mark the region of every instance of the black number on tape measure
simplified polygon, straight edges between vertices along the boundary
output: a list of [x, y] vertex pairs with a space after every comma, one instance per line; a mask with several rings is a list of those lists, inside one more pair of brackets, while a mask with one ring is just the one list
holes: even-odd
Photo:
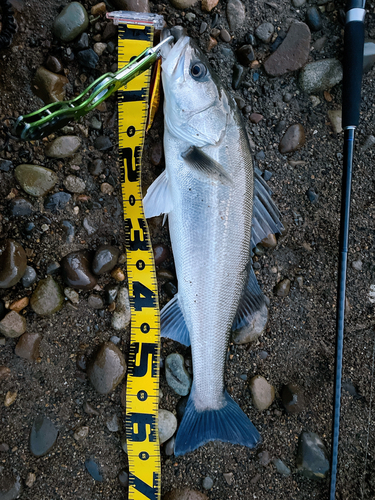
[[145, 269], [145, 262], [142, 260], [138, 260], [136, 264], [137, 269], [141, 271]]
[[152, 500], [157, 500], [158, 496], [159, 474], [156, 472], [153, 473], [153, 485], [151, 486], [146, 483], [133, 474], [129, 470], [129, 485], [134, 487], [138, 491], [144, 495], [147, 499]]
[[127, 133], [128, 137], [133, 137], [134, 135], [136, 130], [134, 126], [129, 126], [126, 133]]
[[143, 323], [140, 328], [142, 332], [142, 333], [146, 334], [149, 333], [150, 329], [150, 325], [147, 323]]
[[152, 290], [149, 289], [144, 285], [140, 282], [136, 281], [133, 284], [133, 296], [130, 300], [136, 312], [137, 311], [142, 311], [143, 308], [150, 308], [154, 307], [156, 303], [155, 294]]
[[127, 249], [134, 251], [137, 250], [147, 250], [149, 246], [148, 241], [149, 243], [148, 234], [146, 228], [146, 222], [141, 218], [135, 219], [138, 223], [138, 228], [133, 227], [133, 220], [129, 218], [124, 220], [126, 233], [125, 236]]
[[140, 452], [139, 457], [140, 459], [146, 461], [144, 460], [148, 460], [149, 456], [149, 454], [148, 453], [144, 451], [145, 452]]
[[148, 395], [146, 391], [144, 390], [140, 390], [137, 394], [137, 396], [140, 402], [141, 401], [146, 401], [148, 397]]
[[134, 206], [136, 201], [135, 197], [132, 195], [130, 195], [129, 198], [129, 204], [132, 206]]
[[151, 414], [141, 413], [131, 413], [127, 418], [127, 430], [130, 426], [131, 433], [130, 440], [136, 442], [143, 442], [147, 439], [149, 443], [150, 442], [156, 442], [156, 434], [155, 415]]
[[[124, 165], [127, 175], [127, 179], [131, 182], [137, 182], [139, 175], [140, 160], [141, 156], [142, 150], [140, 146], [136, 146], [134, 150], [134, 154], [131, 147], [122, 148], [119, 152], [119, 156], [121, 161]], [[134, 166], [133, 163], [133, 155], [134, 157]]]
[[[156, 377], [157, 375], [158, 362], [157, 357], [157, 344], [149, 343], [142, 343], [136, 342], [131, 344], [130, 349], [128, 372], [131, 375], [135, 377], [143, 377], [147, 374], [149, 367], [149, 362], [150, 356], [152, 361], [151, 366], [151, 377]], [[140, 360], [138, 365], [136, 365], [136, 360], [138, 357], [138, 353], [140, 353]]]

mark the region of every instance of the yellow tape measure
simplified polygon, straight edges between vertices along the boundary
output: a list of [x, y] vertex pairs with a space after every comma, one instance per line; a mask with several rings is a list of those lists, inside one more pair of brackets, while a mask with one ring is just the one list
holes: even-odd
[[[126, 237], [127, 264], [131, 310], [131, 338], [128, 367], [126, 403], [126, 429], [129, 466], [129, 499], [141, 500], [148, 499], [156, 500], [160, 498], [161, 471], [158, 426], [160, 336], [160, 317], [157, 284], [153, 253], [147, 224], [143, 213], [141, 183], [141, 162], [148, 106], [147, 102], [151, 71], [150, 69], [127, 84], [118, 94], [119, 128], [119, 150], [123, 204]], [[118, 53], [119, 67], [126, 65], [131, 59], [153, 44], [153, 27], [119, 24], [119, 34]]]

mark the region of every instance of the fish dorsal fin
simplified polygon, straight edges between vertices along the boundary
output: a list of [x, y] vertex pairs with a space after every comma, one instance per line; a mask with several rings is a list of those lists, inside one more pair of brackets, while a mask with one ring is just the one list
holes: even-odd
[[178, 298], [178, 294], [176, 294], [172, 300], [166, 304], [162, 310], [160, 318], [161, 331], [161, 335], [176, 341], [186, 346], [190, 346], [190, 341], [189, 334], [183, 315]]
[[284, 229], [280, 219], [281, 218], [281, 214], [271, 198], [272, 192], [264, 180], [260, 175], [256, 169], [254, 172], [254, 190], [253, 213], [252, 225], [251, 246], [252, 250], [256, 245], [270, 234], [279, 233]]
[[237, 313], [232, 326], [232, 330], [235, 332], [234, 339], [235, 343], [241, 343], [240, 339], [247, 337], [247, 338], [251, 337], [250, 332], [258, 333], [257, 337], [265, 328], [268, 318], [268, 312], [267, 308], [269, 300], [263, 293], [260, 288], [252, 267], [251, 267], [248, 278], [248, 282], [238, 307]]
[[162, 214], [168, 214], [172, 209], [172, 200], [169, 187], [166, 171], [164, 170], [161, 175], [158, 176], [148, 189], [146, 194], [143, 200], [143, 204], [145, 216], [147, 218], [158, 216]]
[[180, 155], [184, 159], [189, 166], [206, 176], [218, 179], [224, 184], [231, 184], [232, 181], [229, 175], [221, 165], [215, 160], [209, 156], [199, 148], [193, 145]]

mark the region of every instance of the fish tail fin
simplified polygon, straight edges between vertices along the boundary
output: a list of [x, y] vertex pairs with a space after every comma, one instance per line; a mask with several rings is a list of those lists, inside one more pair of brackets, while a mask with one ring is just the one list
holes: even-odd
[[253, 448], [261, 441], [261, 437], [256, 428], [234, 400], [229, 395], [225, 390], [224, 394], [225, 400], [225, 404], [220, 410], [213, 410], [197, 411], [194, 402], [193, 397], [193, 390], [188, 401], [182, 421], [177, 432], [174, 453], [177, 456], [192, 451], [210, 441], [217, 440], [245, 446]]

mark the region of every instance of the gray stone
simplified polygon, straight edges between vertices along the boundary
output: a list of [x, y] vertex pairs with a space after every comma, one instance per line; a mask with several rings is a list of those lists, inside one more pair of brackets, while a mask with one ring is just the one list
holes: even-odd
[[33, 93], [43, 100], [45, 104], [48, 104], [64, 100], [66, 95], [65, 88], [69, 81], [64, 75], [56, 74], [41, 66], [36, 71], [32, 84]]
[[329, 59], [325, 59], [307, 64], [301, 71], [299, 79], [299, 83], [303, 91], [310, 94], [330, 89], [331, 88], [342, 81], [343, 75], [342, 64], [336, 59], [333, 58]]
[[159, 440], [160, 444], [164, 443], [172, 437], [175, 432], [177, 428], [177, 420], [175, 416], [171, 412], [164, 409], [159, 409]]
[[255, 33], [256, 37], [263, 42], [266, 43], [270, 42], [271, 39], [274, 32], [274, 27], [271, 23], [267, 22], [265, 22], [256, 28]]
[[175, 440], [175, 436], [171, 436], [173, 437], [167, 441], [164, 447], [164, 450], [167, 456], [171, 456], [174, 454]]
[[208, 476], [206, 476], [203, 481], [202, 484], [203, 488], [206, 490], [210, 490], [213, 486], [214, 482], [212, 478]]
[[340, 109], [332, 110], [328, 110], [328, 117], [331, 123], [333, 131], [337, 134], [342, 132], [343, 131], [342, 126], [342, 112], [341, 107]]
[[67, 287], [64, 290], [64, 294], [73, 304], [78, 305], [79, 303], [79, 294], [74, 289]]
[[68, 175], [64, 180], [63, 183], [66, 189], [71, 192], [74, 193], [80, 193], [84, 192], [86, 186], [85, 181], [76, 176], [72, 175]]
[[8, 239], [3, 241], [0, 247], [0, 289], [10, 288], [20, 281], [26, 270], [27, 266], [27, 259], [26, 254], [22, 246], [16, 241]]
[[110, 432], [118, 432], [121, 428], [121, 420], [116, 414], [107, 420], [106, 425], [107, 427]]
[[232, 339], [235, 344], [244, 344], [255, 341], [261, 336], [265, 329], [267, 324], [268, 318], [268, 309], [266, 304], [263, 304], [261, 308], [253, 313], [247, 325], [237, 330], [232, 333]]
[[294, 124], [287, 129], [281, 140], [279, 144], [279, 150], [281, 154], [286, 154], [297, 150], [304, 146], [306, 140], [304, 128], [301, 124]]
[[250, 380], [249, 385], [251, 392], [254, 405], [258, 410], [262, 411], [268, 408], [272, 403], [274, 399], [275, 395], [275, 391], [274, 387], [270, 384], [268, 382], [263, 376], [257, 375]]
[[101, 309], [104, 307], [104, 303], [102, 298], [98, 295], [90, 295], [90, 296], [88, 299], [88, 306], [93, 309]]
[[4, 472], [4, 468], [0, 465], [0, 500], [14, 500], [21, 497], [20, 496], [23, 490], [20, 476], [15, 476], [9, 472]]
[[291, 471], [281, 459], [274, 459], [273, 462], [276, 468], [279, 473], [285, 476], [289, 476], [291, 473]]
[[357, 260], [352, 262], [352, 268], [358, 271], [362, 271], [362, 268], [363, 264], [361, 260], [359, 259]]
[[94, 388], [101, 394], [107, 394], [115, 389], [125, 376], [126, 370], [126, 363], [123, 354], [115, 345], [110, 342], [104, 342], [89, 365], [87, 371], [88, 377]]
[[31, 297], [30, 304], [34, 312], [42, 316], [48, 316], [54, 314], [62, 308], [64, 303], [64, 297], [60, 285], [54, 280], [52, 276], [48, 276], [47, 278], [39, 281], [37, 287]]
[[305, 65], [309, 57], [311, 37], [310, 31], [308, 27], [305, 23], [295, 22], [291, 26], [285, 39], [278, 48], [265, 62], [264, 67], [266, 72], [272, 76], [280, 76], [290, 71], [294, 71], [299, 69]]
[[302, 432], [299, 439], [296, 462], [297, 469], [301, 474], [310, 479], [322, 479], [326, 478], [330, 465], [329, 467], [328, 453], [322, 441], [318, 435], [312, 432]]
[[112, 326], [115, 330], [119, 330], [124, 329], [129, 325], [131, 317], [131, 313], [128, 288], [122, 287], [119, 291], [117, 296], [116, 307], [115, 311], [113, 313], [111, 322]]
[[85, 426], [78, 427], [75, 431], [73, 435], [74, 439], [78, 441], [83, 440], [88, 437], [89, 431], [89, 427]]
[[52, 422], [48, 418], [41, 415], [38, 415], [35, 420], [32, 427], [30, 434], [30, 451], [34, 456], [39, 457], [46, 455], [50, 451], [54, 445], [57, 439], [58, 431]]
[[234, 31], [239, 28], [244, 24], [246, 13], [244, 4], [239, 0], [229, 0], [227, 5], [226, 14], [229, 26], [231, 31]]
[[306, 0], [292, 0], [292, 3], [295, 8], [298, 8], [302, 6], [306, 3]]
[[169, 386], [178, 394], [182, 396], [186, 396], [189, 392], [192, 383], [190, 374], [186, 370], [183, 356], [177, 353], [173, 353], [168, 355], [165, 361], [165, 370], [166, 380]]
[[23, 286], [26, 288], [30, 287], [37, 279], [37, 274], [35, 270], [35, 269], [30, 266], [27, 266], [21, 280]]
[[26, 319], [15, 311], [10, 311], [0, 322], [0, 333], [4, 335], [5, 337], [14, 338], [21, 336], [26, 330]]
[[77, 2], [72, 2], [66, 6], [56, 18], [53, 25], [53, 32], [56, 37], [63, 42], [69, 42], [73, 40], [78, 36], [85, 31], [89, 24], [88, 14], [83, 6]]
[[36, 197], [43, 196], [49, 192], [54, 187], [58, 180], [57, 175], [51, 170], [47, 168], [35, 165], [22, 164], [16, 167], [15, 172], [16, 177], [23, 190], [30, 195]]
[[67, 158], [73, 156], [78, 150], [81, 144], [81, 139], [76, 136], [60, 136], [46, 146], [45, 151], [46, 156], [53, 158]]

